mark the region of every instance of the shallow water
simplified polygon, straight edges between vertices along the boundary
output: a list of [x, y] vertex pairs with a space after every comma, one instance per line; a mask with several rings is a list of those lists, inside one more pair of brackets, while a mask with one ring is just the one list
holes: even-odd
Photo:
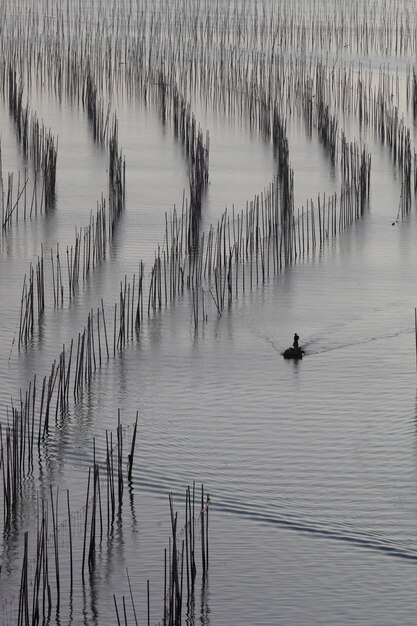
[[[372, 155], [370, 207], [363, 217], [314, 255], [300, 259], [284, 271], [238, 296], [220, 318], [212, 307], [208, 321], [195, 330], [189, 292], [145, 322], [141, 335], [94, 373], [93, 380], [64, 416], [59, 414], [32, 473], [23, 486], [24, 497], [13, 528], [1, 540], [0, 610], [4, 624], [16, 624], [24, 532], [34, 541], [39, 500], [59, 488], [61, 606], [49, 623], [115, 624], [114, 596], [129, 599], [128, 571], [141, 623], [146, 619], [146, 583], [150, 580], [151, 624], [162, 621], [163, 562], [170, 532], [169, 493], [183, 518], [185, 488], [203, 483], [210, 496], [210, 562], [208, 579], [203, 585], [198, 571], [194, 618], [188, 618], [190, 624], [329, 624], [406, 625], [415, 623], [417, 568], [417, 405], [414, 319], [417, 249], [415, 210], [397, 220], [401, 188], [397, 168], [370, 128], [359, 130], [353, 114], [340, 121], [350, 140], [362, 135]], [[2, 237], [0, 273], [1, 324], [0, 395], [4, 426], [12, 397], [17, 404], [36, 372], [38, 384], [62, 349], [83, 329], [90, 309], [99, 307], [102, 297], [110, 317], [124, 277], [134, 275], [142, 258], [148, 270], [165, 234], [165, 213], [182, 206], [188, 191], [187, 165], [182, 147], [152, 107], [113, 96], [112, 105], [119, 119], [119, 143], [126, 158], [126, 205], [108, 254], [71, 302], [54, 308], [50, 294], [44, 317], [29, 346], [19, 351], [17, 343], [23, 278], [44, 247], [49, 262], [50, 248], [73, 246], [75, 227], [85, 226], [102, 193], [106, 195], [108, 154], [94, 144], [84, 112], [72, 103], [33, 93], [31, 105], [59, 137], [56, 207], [48, 213], [14, 224]], [[271, 182], [276, 166], [270, 144], [239, 121], [206, 109], [194, 98], [196, 120], [210, 132], [210, 184], [203, 206], [203, 229], [216, 222], [224, 209], [240, 211]], [[97, 552], [94, 577], [80, 581], [88, 468], [93, 465], [93, 440], [97, 461], [105, 467], [105, 431], [116, 431], [118, 409], [129, 443], [137, 410], [139, 422], [132, 481], [125, 485], [123, 508], [110, 537], [105, 537]], [[296, 209], [325, 192], [327, 196], [340, 188], [340, 176], [315, 137], [307, 138], [303, 122], [294, 116], [287, 125], [291, 165], [294, 169]], [[3, 173], [24, 167], [6, 104], [1, 104]], [[70, 489], [76, 578], [72, 600], [69, 593], [69, 541], [65, 490]], [[306, 353], [301, 362], [286, 361], [281, 356], [297, 330]], [[405, 101], [404, 57], [398, 57], [401, 73], [401, 102]], [[34, 553], [29, 560], [29, 579], [34, 580]], [[128, 600], [129, 623], [133, 623], [133, 610]]]

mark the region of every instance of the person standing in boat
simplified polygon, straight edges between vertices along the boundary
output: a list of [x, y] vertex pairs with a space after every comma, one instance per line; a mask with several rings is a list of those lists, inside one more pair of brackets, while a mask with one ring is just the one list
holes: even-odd
[[297, 333], [294, 334], [293, 347], [296, 350], [300, 349], [299, 348], [299, 343], [298, 343], [300, 338]]

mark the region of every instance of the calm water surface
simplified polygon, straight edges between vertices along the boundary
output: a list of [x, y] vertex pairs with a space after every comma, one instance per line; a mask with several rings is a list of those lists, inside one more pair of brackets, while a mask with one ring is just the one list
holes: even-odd
[[[65, 507], [66, 489], [70, 489], [75, 543], [74, 565], [80, 568], [88, 468], [93, 464], [93, 439], [100, 464], [105, 462], [105, 432], [116, 428], [119, 409], [129, 442], [136, 414], [140, 414], [132, 483], [126, 489], [123, 509], [111, 538], [103, 541], [97, 559], [95, 576], [75, 583], [72, 605], [64, 601], [49, 623], [115, 625], [114, 597], [129, 596], [127, 568], [142, 624], [146, 620], [146, 580], [150, 580], [152, 624], [162, 620], [163, 560], [170, 532], [169, 493], [183, 516], [185, 487], [203, 483], [211, 498], [209, 579], [203, 585], [198, 574], [193, 623], [210, 625], [414, 625], [417, 606], [417, 387], [414, 312], [416, 301], [417, 234], [415, 209], [396, 222], [401, 188], [389, 155], [371, 132], [363, 131], [372, 159], [370, 206], [364, 217], [313, 257], [303, 259], [237, 298], [221, 317], [214, 314], [195, 332], [188, 293], [145, 323], [141, 336], [96, 372], [90, 386], [59, 420], [44, 447], [40, 465], [24, 486], [25, 497], [15, 528], [1, 540], [0, 612], [4, 625], [17, 623], [23, 531], [34, 537], [39, 498], [59, 486], [61, 580], [65, 599], [69, 583], [69, 543]], [[94, 145], [84, 112], [67, 102], [34, 94], [31, 105], [59, 137], [56, 207], [49, 213], [14, 225], [2, 238], [0, 272], [1, 329], [0, 394], [5, 425], [11, 396], [16, 402], [35, 374], [42, 379], [61, 350], [83, 329], [89, 311], [103, 300], [110, 314], [124, 276], [132, 276], [142, 258], [149, 268], [165, 233], [165, 213], [181, 205], [188, 190], [187, 163], [170, 127], [163, 127], [156, 112], [138, 103], [111, 102], [119, 118], [119, 143], [126, 158], [126, 206], [108, 255], [71, 304], [55, 308], [50, 300], [41, 325], [27, 349], [17, 350], [22, 279], [41, 251], [74, 245], [74, 228], [85, 226], [107, 184], [107, 152]], [[216, 222], [225, 208], [241, 210], [271, 182], [276, 167], [270, 146], [245, 125], [205, 109], [194, 99], [197, 121], [210, 132], [210, 185], [204, 202], [203, 229]], [[299, 120], [291, 119], [287, 129], [295, 181], [295, 205], [301, 208], [308, 199], [340, 189], [339, 168], [332, 168], [316, 137], [308, 138]], [[6, 104], [1, 103], [3, 173], [24, 167]], [[306, 354], [301, 362], [285, 361], [281, 356], [297, 330]], [[353, 116], [347, 116], [344, 128], [352, 141], [359, 132]], [[33, 580], [35, 559], [30, 558], [29, 577]]]

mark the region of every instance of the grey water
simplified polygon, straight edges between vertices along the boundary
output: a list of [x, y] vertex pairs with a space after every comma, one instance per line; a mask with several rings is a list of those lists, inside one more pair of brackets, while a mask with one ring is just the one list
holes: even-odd
[[[25, 500], [15, 529], [0, 539], [0, 621], [6, 625], [17, 623], [23, 531], [35, 532], [39, 497], [59, 488], [61, 505], [60, 548], [62, 586], [67, 590], [69, 549], [64, 502], [66, 489], [70, 489], [75, 539], [82, 543], [88, 468], [93, 464], [93, 439], [98, 457], [105, 458], [105, 431], [115, 429], [118, 410], [130, 434], [137, 410], [140, 416], [133, 474], [113, 536], [102, 543], [94, 575], [76, 583], [70, 605], [65, 603], [50, 617], [50, 624], [116, 625], [113, 595], [129, 598], [128, 573], [142, 624], [146, 619], [146, 584], [151, 581], [151, 624], [162, 623], [163, 560], [170, 532], [169, 493], [181, 511], [186, 485], [203, 483], [210, 496], [210, 562], [207, 582], [198, 581], [194, 612], [187, 622], [213, 625], [410, 625], [415, 623], [417, 571], [417, 383], [415, 326], [417, 246], [416, 210], [397, 219], [401, 187], [387, 151], [370, 131], [359, 130], [353, 113], [340, 123], [352, 140], [361, 132], [372, 157], [370, 207], [364, 216], [316, 254], [299, 261], [236, 299], [221, 316], [213, 314], [195, 332], [188, 295], [146, 322], [141, 336], [95, 373], [92, 383], [57, 424], [35, 476], [24, 485]], [[8, 423], [6, 409], [35, 376], [44, 377], [63, 346], [79, 335], [91, 308], [99, 306], [102, 297], [110, 312], [125, 275], [132, 276], [142, 258], [149, 267], [165, 232], [165, 213], [182, 206], [188, 188], [187, 163], [169, 125], [164, 128], [154, 108], [113, 95], [112, 104], [119, 120], [119, 142], [126, 159], [126, 206], [108, 255], [70, 304], [55, 308], [50, 300], [41, 324], [29, 346], [18, 350], [20, 301], [24, 277], [41, 252], [73, 245], [75, 226], [86, 226], [101, 194], [107, 192], [108, 153], [94, 144], [84, 111], [72, 104], [34, 90], [29, 103], [59, 137], [56, 205], [49, 213], [15, 223], [2, 235], [0, 270], [0, 378], [1, 424]], [[271, 182], [276, 166], [270, 145], [246, 125], [204, 107], [196, 96], [192, 102], [198, 122], [210, 133], [210, 183], [203, 209], [203, 229], [216, 222], [225, 208], [240, 210]], [[339, 190], [340, 181], [316, 138], [309, 138], [298, 121], [290, 119], [287, 130], [295, 184], [295, 205], [301, 208], [308, 199]], [[0, 103], [2, 174], [24, 168], [6, 101]], [[297, 331], [306, 356], [300, 361], [285, 361], [281, 355]], [[400, 57], [401, 97], [405, 100], [405, 63], [414, 59]], [[405, 105], [402, 111], [414, 134], [413, 120]], [[387, 60], [375, 54], [372, 60], [376, 67]], [[79, 570], [82, 555], [77, 551], [74, 565]], [[28, 577], [35, 576], [31, 558]]]

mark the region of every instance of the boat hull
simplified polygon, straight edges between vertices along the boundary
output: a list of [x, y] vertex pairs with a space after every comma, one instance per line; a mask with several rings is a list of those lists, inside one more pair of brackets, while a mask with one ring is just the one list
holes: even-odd
[[284, 351], [283, 356], [286, 359], [293, 359], [297, 360], [302, 358], [304, 354], [304, 352], [301, 348], [297, 348], [291, 347]]

